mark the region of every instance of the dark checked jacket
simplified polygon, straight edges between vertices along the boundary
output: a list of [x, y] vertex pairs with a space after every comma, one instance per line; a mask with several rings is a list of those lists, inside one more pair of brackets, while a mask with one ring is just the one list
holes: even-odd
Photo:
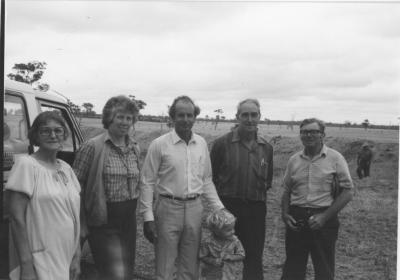
[[242, 144], [237, 128], [215, 140], [212, 147], [210, 156], [211, 160], [213, 176], [213, 181], [215, 185], [219, 196], [235, 198], [241, 198], [246, 200], [259, 201], [265, 201], [267, 189], [271, 188], [273, 173], [273, 148], [265, 139], [257, 135], [256, 144], [249, 149]]

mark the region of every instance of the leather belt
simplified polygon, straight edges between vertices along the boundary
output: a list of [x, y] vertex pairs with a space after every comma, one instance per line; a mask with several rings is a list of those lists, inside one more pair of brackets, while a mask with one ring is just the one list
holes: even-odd
[[168, 194], [159, 194], [159, 196], [170, 199], [174, 200], [183, 201], [188, 201], [197, 199], [200, 195], [201, 194], [191, 194], [184, 197], [175, 196]]
[[290, 208], [294, 210], [304, 211], [306, 213], [312, 215], [318, 213], [324, 212], [325, 210], [329, 208], [330, 207], [315, 207], [317, 208], [309, 207], [303, 207], [295, 205], [291, 205]]

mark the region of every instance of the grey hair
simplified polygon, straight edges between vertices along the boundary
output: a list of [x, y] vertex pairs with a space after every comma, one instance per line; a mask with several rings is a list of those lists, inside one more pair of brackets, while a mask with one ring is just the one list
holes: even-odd
[[136, 115], [138, 114], [139, 110], [139, 108], [135, 102], [126, 96], [124, 95], [120, 95], [112, 97], [106, 102], [106, 103], [103, 109], [102, 123], [104, 128], [107, 129], [112, 122], [115, 116], [117, 109], [120, 110], [128, 112], [134, 116], [134, 124], [137, 120]]
[[251, 98], [247, 98], [247, 99], [240, 101], [237, 106], [237, 115], [241, 114], [240, 113], [240, 110], [241, 106], [245, 103], [251, 103], [257, 106], [259, 114], [260, 114], [260, 104], [258, 100], [256, 99]]

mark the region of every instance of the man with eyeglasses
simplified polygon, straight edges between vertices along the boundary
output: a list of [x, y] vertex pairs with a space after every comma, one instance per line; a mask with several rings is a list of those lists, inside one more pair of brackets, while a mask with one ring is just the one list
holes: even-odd
[[286, 225], [286, 259], [283, 269], [282, 280], [300, 280], [305, 279], [308, 257], [311, 254], [316, 280], [329, 280], [334, 279], [335, 259], [335, 245], [338, 235], [339, 223], [337, 215], [352, 198], [353, 184], [346, 161], [340, 153], [326, 146], [323, 142], [325, 135], [325, 124], [320, 120], [311, 118], [303, 120], [300, 126], [300, 138], [304, 147], [302, 151], [296, 153], [289, 159], [283, 181], [282, 210], [282, 218]]
[[238, 121], [238, 126], [234, 127], [232, 131], [215, 140], [211, 152], [211, 159], [213, 174], [213, 180], [221, 200], [225, 207], [236, 216], [237, 220], [235, 227], [235, 231], [245, 250], [245, 256], [243, 274], [243, 280], [256, 280], [263, 279], [263, 266], [262, 261], [265, 238], [266, 198], [267, 189], [271, 188], [273, 172], [273, 147], [258, 134], [258, 124], [260, 120], [260, 103], [255, 99], [245, 99], [238, 104], [236, 117]]

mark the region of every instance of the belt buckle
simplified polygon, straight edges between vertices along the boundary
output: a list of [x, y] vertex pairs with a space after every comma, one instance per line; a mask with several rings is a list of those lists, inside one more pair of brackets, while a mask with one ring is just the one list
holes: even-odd
[[188, 195], [183, 199], [188, 200], [194, 200], [195, 199], [200, 195], [196, 194], [190, 194]]

